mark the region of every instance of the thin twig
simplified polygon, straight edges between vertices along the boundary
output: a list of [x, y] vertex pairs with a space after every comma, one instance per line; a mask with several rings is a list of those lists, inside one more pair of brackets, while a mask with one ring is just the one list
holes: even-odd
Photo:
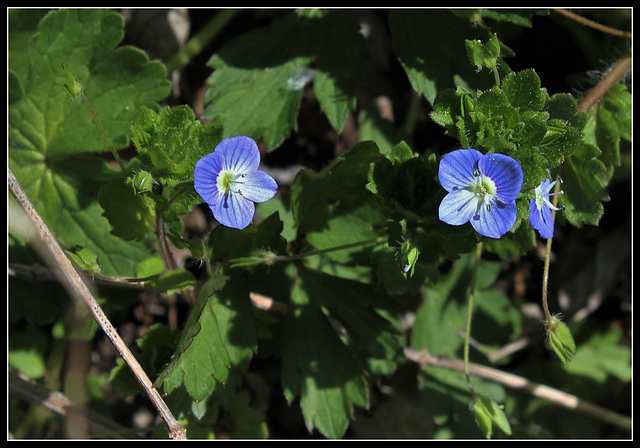
[[[631, 431], [631, 418], [585, 401], [575, 396], [541, 384], [533, 382], [519, 376], [474, 363], [469, 363], [469, 373], [474, 376], [498, 383], [510, 388], [524, 391], [536, 397], [541, 398], [566, 408], [578, 411], [627, 431]], [[423, 367], [428, 366], [433, 366], [461, 372], [465, 370], [464, 361], [435, 355], [423, 350], [416, 350], [405, 347], [405, 356]]]
[[26, 195], [13, 174], [8, 167], [8, 177], [9, 189], [33, 225], [39, 238], [45, 245], [55, 264], [59, 268], [68, 291], [72, 296], [78, 299], [87, 306], [93, 317], [116, 348], [124, 360], [131, 369], [165, 422], [169, 430], [169, 434], [172, 439], [186, 439], [186, 429], [180, 426], [171, 412], [134, 356], [114, 328], [89, 289], [80, 276], [75, 270], [72, 264]]
[[91, 429], [92, 434], [96, 432], [118, 438], [128, 438], [137, 437], [135, 430], [125, 427], [114, 421], [107, 418], [102, 415], [78, 405], [72, 401], [66, 396], [59, 392], [50, 390], [33, 382], [21, 374], [9, 369], [8, 373], [9, 379], [8, 384], [10, 392], [24, 400], [41, 406], [50, 411], [60, 415], [65, 416], [71, 411], [82, 411], [77, 413], [85, 418]]
[[565, 9], [559, 8], [554, 8], [554, 11], [572, 19], [582, 24], [606, 33], [621, 37], [632, 38], [632, 33], [625, 31], [620, 30], [610, 27], [601, 24], [574, 13]]

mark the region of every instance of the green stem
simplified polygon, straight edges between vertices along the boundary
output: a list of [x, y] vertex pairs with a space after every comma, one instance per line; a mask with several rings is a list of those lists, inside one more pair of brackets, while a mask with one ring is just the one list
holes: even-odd
[[84, 92], [80, 92], [81, 97], [91, 113], [100, 130], [107, 142], [115, 159], [124, 173], [125, 167], [116, 150], [100, 121], [95, 111], [89, 101]]
[[480, 262], [482, 250], [482, 242], [478, 242], [476, 249], [475, 258], [470, 285], [468, 300], [467, 320], [466, 323], [464, 347], [464, 371], [468, 386], [473, 397], [475, 393], [473, 388], [469, 371], [469, 350], [470, 340], [471, 320], [473, 312], [473, 301], [478, 267]]
[[[546, 244], [546, 251], [543, 271], [542, 288], [542, 305], [546, 320], [550, 320], [551, 316], [548, 306], [548, 282], [550, 258], [552, 243], [552, 238], [548, 238]], [[554, 189], [553, 202], [554, 207], [557, 207], [559, 193], [560, 191], [560, 182], [556, 182]], [[552, 220], [555, 221], [556, 210], [552, 209]], [[561, 166], [557, 169], [560, 173]]]
[[493, 73], [496, 86], [496, 88], [500, 88], [500, 78], [497, 65], [492, 70]]
[[200, 53], [205, 46], [218, 35], [231, 19], [233, 19], [238, 12], [237, 10], [229, 9], [223, 9], [209, 23], [209, 24], [188, 42], [183, 49], [173, 56], [167, 63], [167, 71], [170, 73], [181, 68], [190, 62], [193, 57]]

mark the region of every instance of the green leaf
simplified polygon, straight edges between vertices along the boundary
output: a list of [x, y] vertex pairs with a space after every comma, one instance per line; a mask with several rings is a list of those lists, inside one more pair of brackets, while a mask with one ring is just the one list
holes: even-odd
[[227, 381], [229, 374], [229, 356], [220, 332], [220, 328], [212, 307], [213, 303], [212, 297], [223, 288], [228, 278], [216, 272], [203, 287], [184, 327], [176, 350], [170, 362], [159, 375], [156, 381], [157, 387], [163, 387], [166, 394], [183, 385], [194, 401], [200, 401], [209, 395], [221, 383]]
[[157, 113], [146, 107], [141, 108], [135, 116], [132, 128], [134, 142], [141, 159], [152, 173], [154, 178], [163, 185], [173, 186], [179, 183], [192, 182], [195, 163], [202, 157], [214, 151], [215, 147], [222, 139], [222, 127], [211, 123], [199, 123], [192, 109], [187, 106], [178, 106], [173, 108], [165, 107]]
[[353, 412], [353, 402], [364, 407], [368, 402], [368, 396], [366, 379], [353, 353], [345, 346], [322, 310], [321, 304], [317, 302], [317, 283], [307, 284], [315, 278], [304, 275], [294, 283], [287, 316], [285, 344], [283, 348], [283, 359], [282, 382], [286, 398], [291, 402], [299, 395], [305, 423], [309, 431], [316, 429], [328, 438], [341, 438], [348, 426], [349, 420]]
[[[172, 353], [175, 348], [176, 342], [176, 334], [168, 326], [161, 324], [155, 324], [146, 331], [142, 337], [135, 341], [140, 350], [136, 358], [146, 373], [151, 376], [162, 369], [166, 360]], [[131, 395], [144, 392], [140, 384], [133, 374], [129, 366], [120, 357], [117, 361], [117, 366], [113, 368], [110, 374], [110, 383], [117, 391], [126, 395]]]
[[77, 246], [79, 247], [74, 248], [74, 251], [66, 251], [67, 255], [82, 269], [86, 271], [91, 277], [100, 272], [100, 264], [98, 259], [96, 255], [89, 250], [85, 248]]
[[465, 40], [488, 40], [489, 34], [485, 29], [472, 26], [468, 21], [457, 17], [448, 10], [392, 10], [389, 15], [389, 21], [394, 48], [414, 90], [423, 95], [432, 105], [439, 92], [459, 85], [472, 90], [489, 88], [494, 82], [488, 71], [484, 73], [477, 73], [474, 66], [469, 64], [465, 46]]
[[332, 126], [337, 130], [342, 129], [350, 111], [355, 106], [355, 87], [361, 68], [362, 40], [358, 25], [342, 11], [324, 11], [317, 14], [288, 15], [266, 27], [248, 32], [228, 43], [210, 59], [209, 64], [215, 70], [208, 81], [210, 87], [204, 101], [211, 104], [205, 112], [205, 117], [225, 125], [225, 136], [244, 135], [263, 140], [268, 150], [276, 148], [296, 126], [296, 120], [304, 86], [313, 79], [313, 88], [323, 110]]
[[621, 343], [622, 334], [620, 329], [612, 328], [611, 329], [593, 334], [589, 339], [581, 343], [577, 349], [571, 363], [566, 365], [566, 369], [569, 373], [594, 379], [600, 383], [604, 383], [611, 376], [625, 382], [632, 380], [631, 359], [631, 353], [630, 348]]
[[602, 202], [610, 199], [607, 190], [601, 179], [606, 169], [600, 158], [601, 153], [597, 147], [583, 142], [574, 153], [565, 160], [562, 172], [564, 194], [559, 196], [559, 204], [566, 208], [562, 214], [572, 225], [579, 227], [586, 225], [595, 225], [599, 222], [604, 210]]
[[[21, 89], [12, 89], [12, 99], [9, 109], [9, 166], [38, 211], [59, 241], [66, 247], [83, 246], [95, 253], [100, 260], [104, 274], [130, 276], [136, 262], [149, 255], [149, 249], [141, 244], [128, 244], [110, 234], [110, 227], [95, 199], [99, 188], [117, 175], [103, 160], [86, 156], [82, 153], [109, 150], [109, 146], [83, 101], [71, 101], [62, 85], [67, 78], [61, 64], [68, 64], [116, 148], [127, 146], [133, 114], [142, 103], [152, 105], [167, 94], [170, 87], [162, 64], [150, 61], [144, 53], [132, 47], [116, 47], [123, 38], [123, 19], [119, 13], [101, 10], [76, 10], [56, 10], [47, 14], [31, 32], [25, 46], [12, 54], [11, 78]], [[28, 24], [34, 24], [33, 18], [23, 14], [10, 14], [11, 27], [18, 30], [15, 38], [23, 41]]]
[[369, 194], [365, 188], [370, 163], [376, 160], [379, 154], [377, 146], [372, 142], [361, 142], [339, 157], [317, 175], [307, 171], [300, 171], [294, 180], [291, 193], [291, 201], [293, 214], [299, 234], [305, 234], [311, 231], [322, 229], [328, 219], [331, 208], [345, 197], [358, 197], [362, 200], [366, 199]]
[[607, 168], [620, 166], [620, 139], [631, 141], [631, 94], [623, 84], [616, 84], [605, 94], [600, 102], [590, 109], [584, 131], [584, 140], [597, 146], [602, 153], [599, 158]]
[[250, 401], [251, 397], [247, 391], [243, 390], [234, 396], [233, 402], [231, 408], [231, 415], [234, 425], [233, 439], [266, 439], [268, 436], [268, 428], [266, 423], [264, 414], [250, 406]]
[[542, 89], [540, 80], [537, 74], [532, 70], [524, 70], [517, 73], [513, 72], [508, 74], [504, 79], [501, 86], [506, 95], [511, 105], [517, 108], [521, 112], [529, 110], [534, 111], [541, 111], [546, 102], [548, 97], [545, 89]]
[[117, 177], [112, 181], [99, 189], [98, 194], [98, 200], [100, 205], [104, 210], [103, 215], [108, 219], [109, 223], [112, 227], [111, 234], [119, 237], [125, 240], [133, 240], [142, 241], [149, 236], [153, 228], [152, 214], [150, 209], [141, 196], [136, 195], [131, 186], [127, 185], [122, 177]]
[[164, 292], [171, 294], [183, 289], [186, 289], [196, 284], [196, 280], [192, 273], [183, 269], [176, 269], [161, 275], [157, 278], [152, 279], [145, 282], [146, 286], [155, 291]]

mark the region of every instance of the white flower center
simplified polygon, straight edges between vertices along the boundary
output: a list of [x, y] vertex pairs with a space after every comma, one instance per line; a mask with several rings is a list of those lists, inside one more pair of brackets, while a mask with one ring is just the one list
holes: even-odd
[[491, 204], [497, 190], [496, 186], [493, 180], [477, 171], [474, 173], [475, 177], [475, 182], [470, 187], [480, 206], [484, 204], [489, 212]]
[[222, 170], [217, 178], [217, 188], [221, 191], [226, 195], [233, 193], [237, 193], [242, 194], [241, 190], [237, 187], [244, 182], [240, 181], [247, 175], [243, 173], [238, 174], [231, 171]]

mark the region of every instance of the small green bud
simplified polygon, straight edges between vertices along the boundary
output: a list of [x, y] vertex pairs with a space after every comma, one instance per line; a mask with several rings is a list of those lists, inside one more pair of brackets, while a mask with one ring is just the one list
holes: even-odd
[[64, 63], [63, 62], [62, 67], [66, 74], [67, 82], [62, 86], [73, 99], [77, 98], [82, 92], [82, 88], [81, 84], [76, 81], [74, 75], [70, 70], [68, 64]]
[[465, 44], [468, 56], [472, 64], [480, 68], [485, 68], [492, 69], [496, 68], [500, 54], [500, 44], [496, 34], [493, 34], [485, 44], [478, 40], [466, 40]]
[[89, 250], [85, 248], [80, 246], [76, 246], [74, 251], [66, 251], [67, 255], [82, 269], [86, 271], [89, 275], [94, 276], [100, 272], [101, 268], [100, 264], [97, 257], [94, 253]]
[[548, 341], [551, 347], [565, 366], [572, 358], [576, 349], [574, 340], [568, 326], [558, 318], [555, 315], [545, 321], [545, 327], [547, 331]]
[[399, 257], [399, 263], [402, 270], [405, 278], [410, 278], [414, 275], [415, 268], [419, 255], [419, 250], [417, 246], [410, 241], [406, 241], [400, 246]]
[[153, 185], [153, 177], [149, 172], [142, 170], [136, 174], [131, 181], [134, 191], [136, 195], [147, 193], [152, 191]]
[[511, 435], [511, 430], [510, 425], [501, 406], [496, 403], [495, 401], [480, 395], [476, 394], [471, 404], [477, 424], [487, 439], [491, 438], [493, 427], [494, 424], [503, 431], [506, 435]]

